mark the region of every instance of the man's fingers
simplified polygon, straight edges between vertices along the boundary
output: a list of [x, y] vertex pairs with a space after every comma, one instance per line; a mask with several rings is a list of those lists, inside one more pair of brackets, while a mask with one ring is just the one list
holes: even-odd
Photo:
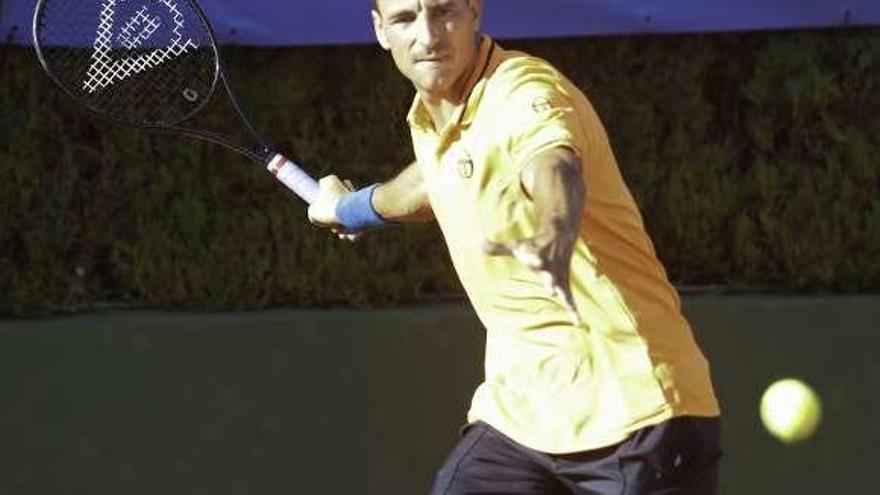
[[513, 256], [515, 247], [516, 247], [516, 243], [506, 243], [496, 242], [488, 240], [483, 240], [483, 251], [490, 256]]
[[307, 213], [309, 221], [313, 224], [322, 227], [326, 227], [329, 225], [322, 220], [326, 215], [322, 210], [320, 205], [313, 204], [308, 207]]
[[546, 271], [547, 265], [545, 261], [534, 248], [530, 243], [520, 243], [513, 249], [513, 253], [517, 260], [524, 265], [532, 269]]
[[577, 314], [577, 312], [573, 295], [571, 291], [557, 285], [556, 288], [556, 292], [557, 294], [568, 309]]
[[568, 283], [567, 272], [559, 273], [553, 269], [540, 255], [533, 243], [528, 241], [499, 242], [484, 240], [482, 247], [484, 252], [491, 256], [512, 256], [522, 264], [538, 273], [547, 289], [550, 297], [557, 298], [570, 313], [572, 323], [577, 326], [581, 326], [581, 320], [578, 314], [573, 294]]
[[581, 326], [582, 321], [578, 312], [572, 291], [571, 290], [569, 284], [562, 282], [563, 277], [548, 271], [541, 271], [553, 297], [560, 301], [570, 314], [571, 322], [576, 326]]
[[310, 221], [314, 224], [321, 227], [330, 227], [338, 224], [338, 220], [336, 217], [336, 206], [340, 198], [351, 191], [351, 181], [342, 182], [337, 175], [328, 175], [323, 177], [318, 181], [319, 185], [319, 193], [317, 199], [308, 207], [308, 216]]
[[568, 288], [558, 284], [554, 284], [554, 291], [556, 295], [570, 313], [572, 323], [576, 326], [581, 326], [582, 322], [578, 313], [572, 291]]
[[339, 195], [344, 194], [350, 191], [349, 187], [335, 175], [329, 175], [321, 178], [318, 182], [320, 190]]
[[513, 256], [522, 264], [534, 270], [543, 270], [545, 266], [544, 262], [531, 244], [526, 242], [498, 242], [483, 240], [483, 251], [490, 256]]
[[332, 174], [319, 178], [318, 183], [319, 187], [326, 190], [336, 188], [340, 186], [344, 186], [338, 176]]
[[548, 290], [551, 297], [558, 297], [558, 286], [555, 282], [552, 272], [542, 270], [538, 272], [545, 286]]

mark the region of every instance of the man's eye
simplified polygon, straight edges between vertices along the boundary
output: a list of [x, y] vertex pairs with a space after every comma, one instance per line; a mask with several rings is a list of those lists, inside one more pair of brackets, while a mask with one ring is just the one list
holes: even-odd
[[390, 22], [393, 24], [401, 24], [410, 23], [415, 21], [415, 15], [411, 14], [401, 14], [403, 15], [398, 15], [391, 18]]

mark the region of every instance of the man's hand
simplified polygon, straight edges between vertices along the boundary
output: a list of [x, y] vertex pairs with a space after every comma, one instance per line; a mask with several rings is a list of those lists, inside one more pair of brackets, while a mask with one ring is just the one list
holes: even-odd
[[345, 194], [354, 190], [353, 186], [350, 181], [343, 182], [335, 175], [324, 176], [319, 181], [319, 192], [317, 197], [308, 209], [309, 220], [314, 224], [323, 227], [328, 228], [341, 239], [353, 242], [360, 238], [360, 233], [345, 231], [336, 215], [336, 208], [341, 197]]
[[558, 297], [570, 314], [572, 323], [578, 327], [582, 323], [575, 304], [570, 282], [570, 267], [575, 238], [568, 232], [554, 232], [549, 230], [531, 238], [515, 241], [499, 243], [488, 240], [484, 241], [483, 249], [488, 254], [494, 256], [512, 256], [523, 265], [539, 273], [552, 297]]
[[571, 314], [573, 324], [580, 326], [582, 322], [576, 308], [570, 281], [570, 266], [575, 243], [580, 234], [580, 226], [586, 195], [586, 187], [582, 176], [580, 159], [573, 150], [563, 147], [557, 147], [542, 152], [531, 158], [520, 174], [521, 185], [535, 206], [537, 232], [534, 237], [501, 243], [485, 241], [484, 250], [487, 254], [512, 256], [525, 266], [539, 273], [544, 280], [552, 296], [557, 296]]

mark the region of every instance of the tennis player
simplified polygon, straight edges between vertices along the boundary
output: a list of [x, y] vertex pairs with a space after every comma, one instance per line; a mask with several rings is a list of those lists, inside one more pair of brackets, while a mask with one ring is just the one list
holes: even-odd
[[310, 220], [344, 235], [392, 223], [436, 220], [443, 232], [454, 267], [486, 331], [485, 381], [476, 389], [461, 440], [435, 478], [432, 494], [629, 494], [716, 494], [720, 445], [719, 410], [707, 364], [680, 309], [680, 299], [657, 258], [636, 205], [620, 173], [602, 123], [585, 95], [546, 61], [505, 49], [480, 32], [482, 0], [375, 0], [372, 13], [376, 37], [417, 91], [408, 118], [416, 160], [391, 180], [353, 192], [334, 175], [321, 179], [319, 197], [309, 209]]

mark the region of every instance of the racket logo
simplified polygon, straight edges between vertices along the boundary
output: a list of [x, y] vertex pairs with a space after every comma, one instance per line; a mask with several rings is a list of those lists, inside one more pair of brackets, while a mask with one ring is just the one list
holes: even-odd
[[[157, 3], [165, 7], [172, 24], [164, 29], [170, 30], [170, 38], [166, 44], [153, 42], [150, 46], [145, 45], [162, 26], [162, 17], [151, 12], [145, 3], [123, 24], [118, 34], [114, 37], [113, 29], [119, 8], [129, 2], [125, 0], [103, 0], [99, 16], [99, 22], [94, 42], [91, 63], [83, 83], [83, 89], [89, 93], [104, 89], [137, 74], [160, 65], [198, 48], [190, 37], [183, 41], [184, 17], [173, 0], [159, 0], [152, 3], [155, 8]], [[117, 56], [120, 51], [136, 52], [128, 56]]]
[[191, 102], [195, 102], [197, 101], [199, 97], [199, 93], [196, 91], [190, 88], [185, 88], [182, 93], [183, 93], [183, 97], [188, 101]]
[[148, 15], [148, 8], [145, 4], [136, 14], [127, 21], [117, 37], [118, 43], [130, 51], [141, 47], [143, 42], [149, 39], [161, 25], [161, 17]]

